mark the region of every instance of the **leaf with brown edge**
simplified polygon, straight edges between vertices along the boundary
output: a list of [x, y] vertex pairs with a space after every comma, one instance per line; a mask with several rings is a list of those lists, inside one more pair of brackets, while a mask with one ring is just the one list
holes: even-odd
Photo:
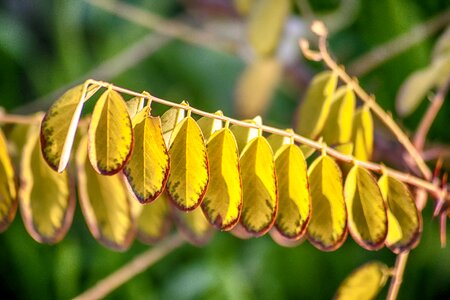
[[386, 175], [382, 175], [379, 180], [378, 183], [384, 199], [387, 205], [388, 211], [388, 232], [385, 243], [389, 249], [398, 254], [398, 253], [412, 249], [417, 245], [421, 235], [422, 229], [422, 222], [421, 215], [417, 209], [413, 198], [408, 189], [403, 183], [396, 179]]
[[137, 239], [143, 243], [148, 244], [154, 244], [163, 239], [167, 235], [170, 230], [171, 226], [171, 213], [168, 196], [164, 191], [163, 193], [150, 204], [142, 205], [141, 211], [137, 219]]
[[[165, 142], [167, 147], [170, 147], [170, 142], [172, 134], [177, 124], [179, 123], [185, 118], [186, 112], [184, 109], [181, 109], [173, 107], [166, 111], [161, 117], [161, 123], [163, 135]], [[180, 103], [186, 105], [187, 103], [183, 101], [184, 102]]]
[[5, 231], [13, 220], [16, 214], [17, 206], [17, 194], [15, 178], [15, 174], [11, 159], [8, 152], [7, 142], [5, 138], [1, 129], [0, 130], [0, 232]]
[[373, 145], [374, 133], [372, 116], [369, 107], [365, 106], [357, 110], [353, 118], [353, 130], [352, 134], [353, 150], [353, 156], [358, 159], [363, 161], [367, 161], [371, 159], [372, 154], [373, 150]]
[[76, 156], [76, 161], [78, 177], [78, 187], [80, 204], [86, 222], [91, 233], [98, 242], [104, 246], [117, 251], [124, 251], [129, 248], [135, 234], [135, 225], [132, 216], [130, 200], [121, 174], [109, 176], [104, 176], [97, 173], [92, 167], [87, 158], [87, 137], [84, 137], [80, 142]]
[[163, 136], [161, 126], [161, 122], [159, 117], [154, 117], [150, 115], [150, 107], [146, 106], [145, 108], [138, 112], [132, 120], [134, 135], [134, 149], [130, 159], [125, 165], [123, 171], [126, 177], [126, 181], [137, 199], [142, 203], [149, 203], [158, 197], [164, 189], [169, 175], [170, 161], [168, 153]]
[[296, 145], [288, 143], [282, 146], [275, 154], [275, 163], [278, 182], [278, 215], [275, 223], [275, 227], [285, 238], [298, 240], [306, 233], [306, 229], [311, 215], [311, 197], [309, 191], [309, 182], [307, 174], [307, 164], [301, 151]]
[[209, 241], [213, 234], [213, 228], [208, 221], [205, 216], [200, 207], [199, 207], [191, 211], [181, 211], [177, 209], [172, 210], [174, 214], [174, 219], [178, 226], [178, 228], [187, 241], [194, 245], [198, 246], [205, 245]]
[[57, 173], [49, 166], [42, 156], [40, 148], [39, 130], [39, 126], [31, 126], [28, 133], [28, 138], [23, 150], [22, 156], [19, 195], [19, 202], [23, 221], [28, 232], [37, 242], [52, 244], [59, 242], [66, 234], [72, 222], [75, 205], [75, 200], [67, 172]]
[[42, 120], [41, 127], [41, 132], [40, 136], [43, 156], [48, 164], [56, 171], [61, 172], [65, 169], [69, 160], [74, 138], [84, 103], [99, 89], [99, 86], [89, 85], [85, 90], [85, 84], [81, 84], [69, 90], [60, 97], [49, 109]]
[[333, 298], [337, 300], [368, 300], [375, 299], [386, 283], [389, 276], [389, 268], [383, 263], [374, 261], [364, 264], [355, 270], [342, 282]]
[[177, 124], [171, 137], [169, 153], [172, 163], [166, 189], [171, 200], [180, 210], [192, 210], [199, 206], [206, 192], [209, 180], [209, 171], [207, 151], [203, 136], [201, 130], [193, 118], [189, 116]]
[[307, 229], [309, 241], [317, 248], [324, 251], [333, 251], [339, 248], [345, 240], [347, 235], [347, 212], [344, 200], [342, 177], [341, 171], [335, 161], [326, 155], [322, 155], [313, 162], [309, 168], [308, 171], [312, 204], [312, 214], [310, 222]]
[[231, 131], [227, 128], [223, 128], [213, 134], [210, 138], [207, 144], [208, 157], [210, 165], [210, 177], [207, 191], [201, 206], [206, 217], [210, 223], [220, 230], [230, 230], [238, 223], [242, 207], [242, 187], [239, 163], [239, 156], [236, 141]]
[[242, 152], [240, 158], [240, 162], [243, 191], [243, 207], [240, 222], [247, 231], [255, 236], [261, 236], [270, 230], [275, 221], [278, 207], [277, 180], [275, 170], [275, 165], [272, 150], [266, 139], [262, 136], [258, 136], [249, 142]]
[[96, 172], [105, 175], [112, 175], [117, 173], [122, 169], [132, 153], [133, 143], [133, 133], [131, 121], [128, 112], [127, 107], [121, 95], [112, 89], [109, 89], [101, 95], [94, 108], [88, 132], [88, 151], [89, 159]]
[[375, 179], [366, 169], [355, 165], [350, 171], [347, 176], [344, 189], [348, 215], [348, 228], [353, 238], [359, 245], [368, 250], [377, 250], [383, 247], [386, 237], [388, 228], [386, 209], [384, 202], [383, 197]]

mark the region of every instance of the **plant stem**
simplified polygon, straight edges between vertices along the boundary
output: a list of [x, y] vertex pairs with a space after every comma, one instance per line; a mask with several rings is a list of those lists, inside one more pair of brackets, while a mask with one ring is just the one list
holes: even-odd
[[148, 250], [136, 257], [125, 265], [98, 282], [91, 288], [74, 298], [80, 300], [101, 299], [126, 282], [138, 274], [144, 271], [172, 251], [181, 246], [184, 242], [180, 235], [176, 234], [162, 242], [156, 246]]
[[403, 278], [403, 276], [406, 265], [409, 255], [409, 251], [406, 251], [401, 253], [397, 255], [397, 258], [395, 264], [394, 274], [392, 278], [390, 286], [386, 300], [393, 300], [397, 299], [398, 294]]
[[28, 116], [22, 115], [8, 114], [1, 112], [0, 113], [0, 125], [1, 123], [22, 124], [35, 124], [40, 122], [41, 120], [42, 115], [39, 117], [35, 115]]

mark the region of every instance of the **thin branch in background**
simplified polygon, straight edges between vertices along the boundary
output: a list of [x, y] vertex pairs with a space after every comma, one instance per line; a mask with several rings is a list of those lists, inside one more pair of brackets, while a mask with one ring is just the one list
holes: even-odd
[[209, 49], [220, 52], [235, 52], [239, 44], [238, 41], [232, 41], [219, 37], [213, 34], [198, 28], [196, 28], [174, 20], [168, 20], [153, 13], [121, 1], [99, 0], [85, 0], [87, 3], [114, 14], [128, 21], [142, 26], [146, 28], [151, 29], [160, 34], [174, 38]]
[[371, 71], [381, 64], [407, 50], [424, 40], [450, 23], [450, 9], [449, 9], [427, 21], [414, 27], [406, 33], [402, 34], [387, 42], [378, 46], [372, 50], [352, 61], [348, 66], [349, 73], [355, 76], [361, 76]]
[[441, 158], [450, 157], [450, 148], [447, 146], [433, 146], [423, 151], [422, 154], [423, 159], [427, 161], [435, 160]]
[[42, 117], [43, 116], [39, 114], [37, 115], [25, 116], [27, 115], [19, 115], [7, 114], [2, 111], [0, 111], [0, 124], [37, 124], [41, 121]]
[[109, 81], [115, 78], [136, 65], [154, 53], [169, 42], [170, 38], [151, 33], [142, 38], [132, 45], [113, 57], [103, 62], [99, 65], [77, 79], [61, 87], [47, 95], [38, 98], [29, 103], [17, 108], [13, 111], [23, 113], [29, 113], [41, 110], [46, 110], [51, 104], [58, 97], [71, 87], [75, 85], [83, 82], [90, 78], [98, 78], [102, 80]]
[[418, 151], [422, 151], [425, 143], [426, 137], [432, 124], [441, 108], [445, 100], [446, 95], [447, 95], [450, 83], [450, 77], [446, 82], [439, 87], [437, 94], [433, 98], [430, 105], [427, 110], [421, 121], [414, 137], [414, 144]]
[[393, 276], [391, 280], [391, 284], [388, 293], [386, 300], [393, 300], [397, 299], [398, 294], [401, 284], [403, 280], [403, 276], [406, 265], [409, 255], [409, 251], [406, 251], [401, 253], [397, 255], [394, 272], [393, 271]]
[[125, 265], [109, 275], [105, 278], [96, 283], [96, 285], [74, 298], [80, 300], [102, 299], [114, 290], [134, 277], [144, 271], [174, 250], [180, 247], [184, 242], [180, 235], [176, 234], [160, 243], [152, 248], [137, 256]]

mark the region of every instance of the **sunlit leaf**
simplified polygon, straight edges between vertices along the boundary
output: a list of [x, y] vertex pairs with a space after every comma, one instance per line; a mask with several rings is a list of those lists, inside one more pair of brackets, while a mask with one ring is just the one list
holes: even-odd
[[15, 174], [14, 170], [8, 151], [7, 142], [5, 138], [1, 129], [0, 130], [0, 232], [6, 230], [14, 218], [16, 213], [17, 205], [17, 193], [15, 179]]
[[88, 132], [89, 158], [93, 167], [99, 174], [112, 175], [120, 171], [128, 160], [131, 154], [133, 146], [133, 134], [131, 121], [127, 111], [127, 107], [121, 95], [113, 90], [109, 89], [101, 95], [94, 108]]
[[69, 180], [67, 172], [57, 173], [47, 164], [41, 154], [39, 134], [39, 127], [32, 126], [29, 131], [27, 143], [25, 144], [22, 155], [19, 196], [19, 202], [23, 221], [27, 230], [36, 241], [49, 244], [56, 243], [64, 237], [68, 230], [72, 222], [75, 205], [75, 199], [69, 184]]
[[207, 145], [208, 157], [210, 164], [210, 179], [207, 191], [201, 206], [209, 222], [217, 228], [221, 230], [229, 230], [235, 226], [239, 219], [242, 206], [242, 194], [241, 177], [239, 167], [239, 156], [236, 141], [231, 131], [227, 128], [223, 128], [212, 135]]
[[[203, 134], [206, 143], [208, 141], [213, 133], [219, 130], [223, 127], [223, 123], [221, 120], [213, 118], [205, 117], [201, 117], [197, 122]], [[215, 112], [216, 115], [223, 116], [223, 115], [222, 111], [218, 110], [220, 111]]]
[[[276, 153], [282, 147], [290, 142], [290, 137], [285, 136], [277, 134], [270, 134], [267, 138], [267, 140], [269, 143], [273, 152]], [[286, 130], [286, 131], [291, 133], [293, 131], [289, 130], [290, 131]]]
[[86, 95], [83, 95], [84, 83], [71, 89], [65, 93], [52, 105], [42, 121], [40, 138], [42, 147], [42, 153], [47, 163], [55, 170], [62, 172], [66, 167], [69, 160], [72, 147], [77, 127], [81, 114], [84, 102], [92, 96], [99, 88], [98, 86], [89, 85], [86, 91]]
[[78, 179], [78, 187], [80, 204], [85, 220], [92, 235], [103, 245], [114, 250], [123, 251], [129, 247], [133, 239], [135, 232], [131, 211], [131, 206], [129, 197], [124, 183], [121, 174], [109, 176], [104, 176], [97, 173], [93, 168], [87, 158], [87, 138], [83, 138], [79, 146], [76, 156]]
[[412, 248], [416, 246], [419, 240], [422, 230], [422, 223], [421, 216], [417, 209], [413, 198], [408, 189], [403, 183], [392, 177], [384, 175], [378, 181], [383, 197], [387, 204], [388, 210], [388, 233], [385, 244], [395, 253], [398, 253]]
[[179, 230], [182, 234], [190, 243], [198, 246], [206, 244], [211, 237], [213, 233], [213, 228], [208, 221], [205, 216], [200, 207], [199, 207], [191, 211], [181, 211], [177, 209], [174, 210], [174, 218], [178, 225]]
[[315, 138], [319, 135], [323, 128], [329, 112], [334, 93], [337, 83], [337, 75], [329, 71], [325, 71], [315, 76], [308, 88], [299, 108], [297, 128], [296, 132], [303, 136], [311, 138]]
[[234, 6], [237, 12], [241, 15], [246, 16], [250, 11], [250, 9], [255, 0], [233, 0]]
[[170, 230], [171, 224], [169, 200], [166, 193], [162, 193], [158, 198], [151, 203], [146, 205], [141, 205], [142, 207], [141, 211], [137, 219], [137, 239], [142, 242], [148, 244], [153, 244], [165, 237]]
[[258, 136], [249, 142], [242, 152], [240, 158], [240, 162], [243, 190], [243, 208], [240, 221], [244, 228], [255, 236], [259, 236], [265, 234], [272, 226], [275, 221], [278, 206], [277, 181], [275, 171], [275, 165], [271, 148], [266, 139], [262, 136]]
[[307, 174], [307, 166], [303, 155], [299, 148], [293, 144], [286, 144], [279, 149], [275, 155], [275, 160], [276, 172], [278, 180], [279, 201], [278, 206], [278, 214], [275, 225], [278, 231], [284, 236], [291, 239], [300, 239], [304, 234], [311, 215], [311, 199], [309, 191], [309, 184]]
[[342, 282], [334, 297], [337, 300], [368, 300], [375, 299], [376, 297], [384, 286], [389, 276], [389, 269], [385, 264], [378, 262], [369, 262], [356, 269]]
[[265, 113], [270, 104], [272, 97], [281, 78], [283, 68], [281, 63], [278, 59], [271, 57], [264, 57], [257, 60], [248, 65], [239, 78], [236, 89], [235, 104], [235, 110], [241, 117], [250, 117]]
[[131, 119], [133, 119], [136, 114], [143, 109], [144, 101], [144, 99], [140, 97], [134, 97], [126, 102], [128, 113]]
[[329, 114], [322, 131], [322, 136], [324, 141], [329, 144], [342, 144], [350, 141], [352, 133], [352, 121], [354, 113], [356, 99], [353, 90], [349, 86], [345, 87], [340, 87], [335, 93], [331, 105]]
[[193, 118], [189, 116], [177, 124], [171, 138], [169, 153], [172, 162], [169, 178], [167, 184], [167, 191], [170, 198], [179, 209], [186, 210], [194, 210], [201, 202], [205, 194], [209, 179], [209, 170], [207, 152], [202, 133], [199, 127]]
[[387, 216], [384, 201], [380, 190], [376, 181], [370, 173], [365, 169], [355, 165], [350, 171], [347, 176], [344, 189], [348, 213], [348, 228], [354, 240], [360, 245], [369, 250], [376, 250], [382, 247], [386, 238], [387, 232]]
[[[166, 111], [161, 117], [162, 130], [164, 139], [167, 147], [170, 147], [170, 144], [171, 136], [177, 124], [183, 120], [185, 118], [186, 112], [184, 109], [181, 109], [173, 107]], [[186, 102], [182, 102], [182, 104], [186, 104]]]
[[446, 30], [442, 33], [437, 41], [434, 46], [433, 52], [432, 54], [433, 60], [435, 60], [450, 53], [450, 26], [447, 26]]
[[260, 0], [252, 6], [249, 18], [248, 30], [249, 40], [254, 51], [260, 56], [266, 56], [274, 52], [278, 44], [286, 18], [288, 17], [290, 10], [290, 0], [280, 0], [276, 1], [270, 0]]
[[156, 117], [150, 116], [150, 108], [147, 106], [136, 114], [132, 121], [134, 133], [134, 149], [131, 158], [125, 165], [123, 171], [127, 179], [127, 181], [137, 199], [142, 203], [147, 203], [152, 201], [160, 195], [166, 184], [169, 175], [170, 161], [168, 153], [162, 133], [160, 117]]
[[[238, 147], [240, 154], [248, 143], [250, 141], [256, 137], [258, 136], [258, 130], [257, 128], [253, 128], [243, 127], [238, 125], [234, 125], [230, 127], [230, 129], [235, 137]], [[249, 120], [244, 120], [244, 123], [245, 122], [256, 125], [262, 125], [262, 119], [259, 115], [253, 119]]]
[[353, 131], [352, 135], [353, 147], [353, 156], [358, 159], [363, 161], [367, 161], [371, 159], [372, 154], [373, 150], [373, 141], [374, 137], [373, 122], [371, 113], [368, 107], [364, 106], [356, 111], [353, 120]]
[[347, 233], [347, 213], [344, 198], [341, 172], [338, 166], [334, 160], [326, 155], [322, 155], [313, 162], [308, 170], [312, 203], [312, 216], [307, 230], [308, 234], [308, 238], [313, 245], [321, 250], [328, 251], [332, 251], [340, 247], [345, 240]]

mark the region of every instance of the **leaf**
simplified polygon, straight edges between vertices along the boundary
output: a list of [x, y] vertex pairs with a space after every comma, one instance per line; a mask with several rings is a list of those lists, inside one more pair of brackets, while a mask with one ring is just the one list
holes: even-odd
[[373, 150], [373, 141], [374, 137], [373, 122], [371, 112], [367, 106], [363, 106], [363, 107], [357, 110], [353, 118], [353, 131], [352, 135], [353, 147], [353, 156], [358, 159], [364, 161], [369, 161], [371, 158]]
[[42, 148], [42, 153], [47, 163], [55, 170], [61, 173], [66, 167], [69, 160], [74, 138], [83, 107], [84, 102], [88, 100], [99, 88], [99, 86], [88, 85], [85, 96], [83, 94], [84, 84], [75, 87], [69, 90], [60, 97], [50, 108], [43, 118], [41, 125], [41, 132], [40, 136]]
[[245, 16], [249, 14], [252, 5], [254, 4], [255, 0], [233, 0], [233, 3], [236, 10], [240, 15]]
[[182, 211], [175, 209], [174, 212], [174, 218], [178, 225], [179, 230], [182, 234], [191, 244], [199, 246], [206, 244], [211, 237], [213, 233], [213, 228], [207, 220], [204, 214], [200, 208], [197, 208], [191, 211]]
[[170, 230], [171, 225], [169, 200], [166, 193], [162, 193], [158, 198], [151, 203], [146, 205], [141, 205], [142, 209], [137, 219], [137, 239], [142, 242], [146, 244], [154, 244], [164, 238]]
[[436, 43], [434, 46], [432, 54], [433, 60], [433, 61], [441, 57], [449, 54], [450, 52], [450, 26], [447, 26], [446, 30], [441, 34]]
[[84, 137], [80, 142], [76, 156], [76, 160], [78, 177], [78, 187], [80, 204], [86, 222], [91, 233], [98, 242], [104, 246], [117, 251], [124, 251], [129, 248], [135, 233], [131, 210], [131, 206], [125, 185], [120, 174], [109, 176], [104, 176], [97, 173], [93, 168], [87, 159], [87, 137]]
[[347, 176], [344, 189], [348, 213], [348, 228], [354, 240], [365, 249], [372, 250], [377, 250], [383, 247], [387, 232], [387, 216], [384, 201], [380, 190], [375, 179], [368, 171], [361, 167], [355, 165], [350, 171]]
[[127, 107], [121, 95], [113, 90], [109, 89], [101, 95], [94, 108], [88, 132], [89, 159], [93, 167], [99, 174], [108, 175], [112, 175], [118, 173], [123, 167], [130, 157], [133, 146], [133, 134], [131, 121], [127, 111]]
[[240, 222], [247, 231], [255, 236], [260, 236], [269, 231], [275, 221], [278, 207], [277, 182], [275, 171], [275, 165], [271, 148], [266, 139], [262, 136], [258, 136], [249, 142], [242, 152], [240, 158], [240, 162], [243, 190], [243, 208]]
[[162, 133], [160, 117], [156, 117], [150, 116], [150, 108], [147, 106], [135, 115], [132, 121], [134, 134], [134, 149], [130, 159], [125, 165], [123, 171], [126, 177], [128, 183], [137, 199], [142, 203], [147, 203], [152, 201], [160, 195], [164, 188], [168, 179], [170, 164], [170, 160]]
[[378, 182], [381, 191], [388, 208], [388, 224], [389, 224], [386, 242], [387, 247], [397, 254], [403, 251], [409, 250], [417, 245], [422, 231], [422, 223], [421, 216], [416, 207], [414, 200], [407, 187], [401, 182], [396, 179], [386, 175], [380, 177]]
[[131, 119], [133, 119], [135, 115], [143, 109], [144, 105], [144, 99], [140, 97], [134, 97], [126, 102], [127, 110], [129, 115]]
[[5, 138], [1, 129], [0, 130], [0, 233], [6, 230], [14, 219], [16, 213], [17, 207], [17, 194], [14, 169], [8, 152], [7, 142]]
[[[167, 147], [170, 147], [170, 142], [172, 133], [178, 123], [182, 121], [185, 117], [186, 113], [184, 109], [181, 109], [173, 107], [165, 112], [161, 117], [162, 130], [164, 139]], [[186, 102], [182, 102], [181, 104], [186, 104]]]
[[279, 201], [278, 206], [278, 214], [275, 225], [278, 231], [285, 237], [292, 239], [299, 239], [305, 234], [307, 225], [310, 219], [311, 213], [311, 199], [309, 191], [309, 183], [307, 175], [307, 166], [303, 155], [299, 148], [293, 144], [286, 144], [279, 149], [275, 155], [275, 160], [276, 172], [278, 180]]
[[227, 128], [223, 128], [213, 134], [209, 140], [207, 146], [208, 156], [210, 164], [210, 179], [207, 191], [201, 206], [204, 213], [209, 222], [217, 228], [221, 230], [230, 230], [235, 226], [239, 219], [242, 207], [242, 187], [239, 163], [239, 155], [236, 141], [231, 131]]
[[36, 126], [32, 126], [29, 131], [27, 141], [24, 147], [22, 155], [19, 195], [19, 200], [22, 217], [26, 228], [30, 235], [38, 242], [52, 244], [56, 243], [64, 237], [71, 225], [75, 206], [75, 199], [70, 186], [67, 172], [57, 173], [50, 167], [41, 155], [39, 133], [39, 128]]
[[341, 87], [335, 92], [328, 117], [323, 129], [322, 134], [323, 140], [330, 145], [346, 143], [350, 141], [352, 134], [352, 120], [354, 113], [355, 103], [356, 101], [354, 93], [350, 86], [345, 87]]
[[299, 238], [300, 239], [295, 239], [287, 238], [274, 228], [273, 229], [269, 231], [269, 233], [273, 241], [277, 243], [278, 245], [291, 248], [296, 247], [303, 243], [304, 239], [305, 239], [304, 236]]
[[380, 262], [370, 262], [363, 265], [352, 272], [341, 284], [334, 297], [337, 300], [350, 300], [354, 299], [361, 300], [368, 300], [375, 299], [376, 297], [384, 286], [389, 276], [389, 268], [384, 264]]
[[335, 161], [326, 155], [322, 155], [313, 162], [308, 170], [312, 203], [312, 214], [310, 222], [308, 226], [308, 238], [313, 245], [317, 248], [324, 251], [333, 251], [340, 247], [344, 242], [347, 235], [347, 213], [343, 195], [342, 176], [339, 168]]
[[[238, 146], [239, 152], [239, 153], [243, 153], [242, 152], [245, 147], [249, 142], [250, 141], [258, 136], [258, 129], [256, 128], [243, 127], [238, 125], [231, 125], [230, 129], [235, 137]], [[256, 125], [262, 125], [262, 119], [259, 115], [253, 119], [249, 120], [244, 120], [244, 123], [245, 122]]]
[[238, 112], [240, 116], [247, 117], [251, 117], [256, 115], [263, 114], [267, 111], [276, 88], [281, 78], [283, 69], [279, 60], [273, 57], [263, 57], [265, 58], [260, 58], [248, 65], [239, 78], [236, 89], [235, 102], [235, 111]]
[[[284, 136], [277, 134], [270, 134], [267, 139], [267, 140], [269, 143], [273, 152], [276, 153], [282, 147], [290, 142], [290, 138], [286, 136]], [[289, 129], [285, 131], [292, 134], [292, 130]]]
[[199, 127], [193, 118], [189, 116], [177, 124], [171, 138], [169, 153], [172, 162], [173, 162], [167, 184], [167, 189], [169, 197], [178, 208], [182, 210], [194, 210], [201, 202], [205, 194], [209, 179], [209, 170], [207, 152], [202, 133]]
[[[223, 123], [221, 120], [208, 117], [201, 117], [197, 122], [203, 134], [206, 143], [207, 143], [213, 133], [223, 128]], [[215, 115], [222, 116], [224, 116], [223, 115], [222, 111], [218, 110], [220, 111], [215, 112]]]
[[277, 46], [284, 26], [285, 21], [290, 12], [290, 0], [280, 0], [276, 1], [268, 0], [259, 0], [252, 7], [249, 18], [248, 29], [249, 42], [255, 52], [260, 56], [267, 56], [273, 53]]
[[323, 128], [326, 120], [329, 113], [331, 104], [338, 79], [337, 75], [329, 71], [325, 71], [315, 76], [308, 88], [299, 109], [298, 114], [297, 132], [301, 135], [310, 138], [315, 138], [319, 135]]

